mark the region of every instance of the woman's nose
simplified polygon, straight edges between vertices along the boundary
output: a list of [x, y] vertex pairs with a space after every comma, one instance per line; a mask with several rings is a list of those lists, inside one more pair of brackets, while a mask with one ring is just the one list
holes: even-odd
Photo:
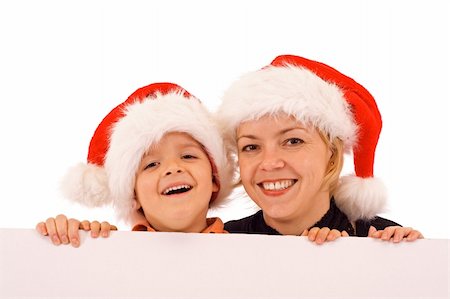
[[262, 162], [261, 160], [260, 167], [261, 169], [266, 171], [270, 171], [278, 169], [283, 168], [285, 165], [284, 161], [281, 155], [276, 151], [267, 151], [263, 153]]

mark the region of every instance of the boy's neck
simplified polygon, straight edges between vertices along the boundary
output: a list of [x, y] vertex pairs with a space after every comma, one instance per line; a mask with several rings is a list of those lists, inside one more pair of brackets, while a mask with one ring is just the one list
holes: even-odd
[[199, 233], [205, 230], [208, 226], [206, 215], [201, 220], [185, 225], [181, 224], [177, 225], [157, 224], [157, 221], [151, 222], [144, 217], [140, 218], [138, 222], [135, 222], [134, 227], [133, 225], [133, 230], [140, 230], [160, 232], [178, 232], [195, 233]]

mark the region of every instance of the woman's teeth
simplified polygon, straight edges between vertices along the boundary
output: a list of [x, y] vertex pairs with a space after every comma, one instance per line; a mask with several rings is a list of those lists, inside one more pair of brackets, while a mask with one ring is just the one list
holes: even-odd
[[265, 182], [261, 183], [263, 189], [272, 191], [276, 191], [286, 189], [293, 185], [296, 182], [293, 180], [281, 180], [283, 181], [271, 182]]

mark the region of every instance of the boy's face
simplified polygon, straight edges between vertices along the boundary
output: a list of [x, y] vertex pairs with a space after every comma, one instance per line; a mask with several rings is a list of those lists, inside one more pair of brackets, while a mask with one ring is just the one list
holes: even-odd
[[201, 232], [206, 226], [206, 216], [212, 193], [218, 191], [218, 186], [213, 182], [211, 165], [207, 155], [200, 144], [189, 135], [185, 133], [172, 132], [163, 136], [157, 144], [153, 145], [143, 158], [137, 172], [135, 188], [138, 203], [143, 208], [145, 216], [154, 229], [161, 231]]

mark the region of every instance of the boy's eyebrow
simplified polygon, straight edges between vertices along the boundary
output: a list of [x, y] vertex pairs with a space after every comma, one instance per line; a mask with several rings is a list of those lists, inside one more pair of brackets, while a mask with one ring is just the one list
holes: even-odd
[[[293, 126], [295, 127], [290, 127], [282, 130], [276, 133], [276, 135], [282, 135], [291, 131], [296, 130], [301, 130], [307, 132], [308, 132], [307, 129], [299, 126]], [[237, 140], [242, 139], [240, 138], [258, 139], [258, 137], [254, 135], [248, 134], [250, 135], [242, 135], [237, 138]]]
[[185, 148], [188, 147], [193, 147], [201, 150], [204, 148], [201, 146], [202, 145], [197, 143], [191, 142], [188, 142], [181, 144], [181, 147]]

